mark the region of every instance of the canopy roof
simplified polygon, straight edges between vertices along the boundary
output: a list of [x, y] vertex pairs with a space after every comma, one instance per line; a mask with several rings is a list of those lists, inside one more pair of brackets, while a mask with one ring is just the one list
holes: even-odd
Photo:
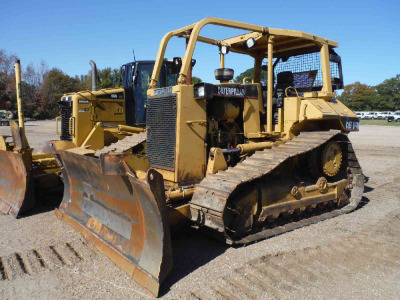
[[[329, 40], [300, 31], [268, 28], [268, 34], [256, 32], [253, 32], [222, 40], [221, 44], [229, 45], [232, 51], [241, 53], [245, 52], [252, 56], [256, 56], [263, 55], [267, 58], [267, 51], [269, 35], [273, 35], [274, 51], [274, 57], [284, 57], [299, 54], [316, 52], [320, 50], [320, 46], [324, 43], [326, 43], [332, 48], [337, 47], [339, 43]], [[251, 38], [252, 36], [256, 41], [256, 46], [249, 50], [243, 50], [243, 45], [247, 39]]]
[[[161, 42], [151, 80], [150, 87], [155, 88], [168, 42], [173, 36], [184, 37], [188, 38], [186, 53], [182, 60], [182, 64], [178, 81], [180, 83], [184, 83], [191, 63], [194, 50], [197, 42], [201, 42], [219, 46], [226, 45], [230, 47], [230, 51], [240, 53], [246, 54], [258, 59], [262, 59], [268, 57], [268, 45], [270, 41], [274, 44], [273, 55], [275, 58], [315, 52], [320, 51], [323, 45], [328, 46], [325, 48], [333, 48], [338, 46], [337, 42], [313, 35], [304, 32], [292, 30], [277, 29], [240, 22], [217, 18], [207, 18], [198, 22], [176, 30], [168, 32], [163, 38]], [[209, 24], [248, 31], [248, 33], [226, 39], [219, 40], [199, 35], [204, 26]], [[248, 50], [244, 45], [246, 40], [252, 37], [256, 40], [256, 46]]]
[[[273, 35], [274, 49], [274, 57], [282, 57], [305, 53], [310, 53], [319, 51], [322, 44], [327, 44], [331, 48], [337, 47], [338, 43], [334, 41], [330, 40], [304, 32], [293, 30], [279, 29], [260, 26], [217, 18], [207, 18], [201, 21], [177, 30], [170, 32], [173, 36], [189, 37], [188, 30], [192, 30], [196, 27], [200, 27], [199, 29], [208, 24], [212, 24], [221, 26], [234, 28], [251, 31], [248, 33], [225, 39], [219, 40], [198, 35], [197, 41], [216, 45], [226, 45], [230, 46], [230, 50], [234, 52], [246, 54], [253, 56], [262, 56], [267, 57], [267, 50], [269, 37]], [[256, 46], [251, 49], [245, 49], [243, 46], [246, 40], [252, 37], [256, 40]]]

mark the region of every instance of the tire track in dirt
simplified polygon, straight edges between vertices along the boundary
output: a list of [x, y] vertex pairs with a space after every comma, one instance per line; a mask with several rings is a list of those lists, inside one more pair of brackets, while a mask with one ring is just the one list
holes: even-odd
[[200, 291], [192, 291], [192, 298], [197, 299], [246, 299], [273, 298], [286, 298], [318, 288], [323, 282], [336, 280], [338, 276], [345, 276], [349, 277], [356, 273], [360, 274], [369, 275], [371, 270], [376, 274], [386, 275], [388, 271], [400, 268], [400, 210], [387, 215], [386, 219], [377, 223], [374, 230], [356, 235], [351, 236], [346, 240], [321, 246], [272, 255], [267, 255], [248, 262], [245, 266], [234, 269], [228, 276], [221, 277], [207, 288]]
[[91, 257], [92, 252], [85, 241], [80, 240], [74, 242], [58, 243], [58, 244], [36, 249], [32, 249], [21, 252], [16, 252], [6, 256], [0, 257], [0, 281], [5, 280], [13, 280], [25, 275], [34, 275], [47, 270], [53, 270], [54, 268], [66, 266], [71, 267], [78, 265], [82, 261]]

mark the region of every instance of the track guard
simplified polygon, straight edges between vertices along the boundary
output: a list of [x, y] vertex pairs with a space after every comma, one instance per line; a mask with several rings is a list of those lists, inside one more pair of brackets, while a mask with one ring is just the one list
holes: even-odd
[[55, 214], [61, 219], [83, 234], [85, 238], [111, 259], [115, 264], [133, 278], [153, 295], [158, 296], [160, 285], [173, 267], [171, 241], [166, 210], [163, 176], [150, 168], [145, 177], [139, 180], [125, 162], [126, 154], [109, 156], [104, 155], [99, 159], [59, 150], [60, 157], [64, 166], [64, 199]]

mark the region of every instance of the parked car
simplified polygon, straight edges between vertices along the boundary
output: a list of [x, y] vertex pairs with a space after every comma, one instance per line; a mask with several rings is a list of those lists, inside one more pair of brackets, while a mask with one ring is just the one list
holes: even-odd
[[364, 117], [364, 114], [366, 113], [362, 112], [355, 112], [357, 116], [361, 119], [365, 118]]
[[387, 119], [388, 117], [388, 116], [392, 115], [392, 112], [387, 111], [385, 112], [378, 112], [378, 114], [377, 118], [380, 119]]
[[385, 117], [385, 112], [377, 112], [376, 119], [384, 119]]
[[361, 120], [362, 119], [367, 119], [367, 114], [370, 112], [366, 111], [359, 111], [358, 114]]
[[390, 114], [387, 118], [388, 123], [389, 122], [400, 122], [400, 111], [398, 111], [394, 112], [391, 116]]
[[378, 113], [376, 112], [367, 112], [365, 115], [364, 119], [368, 120], [372, 120], [377, 119], [377, 117]]

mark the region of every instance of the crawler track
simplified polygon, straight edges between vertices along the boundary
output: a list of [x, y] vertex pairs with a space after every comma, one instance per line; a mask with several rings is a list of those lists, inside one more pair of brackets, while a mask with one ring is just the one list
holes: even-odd
[[146, 132], [142, 132], [140, 133], [134, 134], [116, 142], [108, 146], [96, 151], [95, 156], [99, 157], [101, 154], [105, 154], [111, 152], [116, 152], [121, 153], [127, 151], [132, 148], [146, 141], [147, 137], [147, 133]]
[[[303, 132], [298, 136], [282, 145], [261, 151], [257, 151], [255, 154], [233, 167], [228, 168], [226, 171], [221, 171], [216, 174], [207, 175], [196, 187], [195, 192], [191, 201], [191, 209], [195, 211], [200, 211], [204, 215], [204, 219], [208, 220], [207, 226], [213, 230], [219, 237], [223, 236], [227, 243], [232, 244], [246, 244], [274, 236], [330, 218], [353, 211], [358, 205], [361, 200], [364, 188], [364, 177], [361, 169], [351, 144], [346, 135], [337, 130], [319, 132]], [[333, 138], [341, 137], [341, 141], [347, 144], [347, 165], [349, 173], [349, 180], [352, 186], [349, 204], [340, 209], [307, 218], [281, 226], [263, 230], [239, 239], [233, 239], [227, 234], [223, 218], [229, 198], [233, 193], [244, 184], [261, 178], [269, 174], [287, 160], [308, 152], [320, 146]]]

